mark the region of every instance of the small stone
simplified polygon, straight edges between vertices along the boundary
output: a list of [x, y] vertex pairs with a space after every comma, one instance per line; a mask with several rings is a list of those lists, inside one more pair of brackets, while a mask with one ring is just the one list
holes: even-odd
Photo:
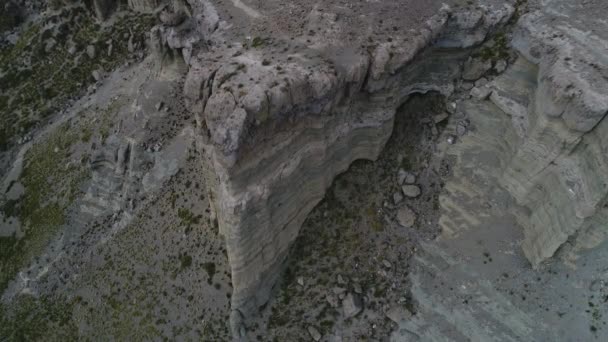
[[164, 104], [162, 101], [160, 102], [158, 102], [155, 106], [156, 110], [159, 111], [160, 111]]
[[335, 295], [329, 294], [327, 295], [326, 296], [326, 300], [329, 304], [331, 307], [336, 308], [338, 307], [339, 303], [338, 299]]
[[363, 304], [362, 300], [360, 296], [356, 294], [348, 293], [344, 299], [342, 305], [343, 303], [343, 310], [345, 318], [353, 317], [360, 313], [363, 309]]
[[434, 124], [431, 128], [431, 133], [433, 137], [437, 137], [439, 134], [439, 132], [436, 126]]
[[508, 63], [504, 60], [501, 59], [496, 62], [494, 66], [494, 70], [499, 74], [505, 71], [507, 67]]
[[312, 326], [308, 326], [307, 330], [314, 341], [320, 341], [320, 340], [322, 336], [320, 332], [314, 327]]
[[127, 45], [128, 51], [129, 53], [133, 53], [135, 50], [135, 45], [133, 39], [134, 38], [133, 35], [130, 35], [128, 41]]
[[334, 287], [332, 290], [334, 294], [338, 295], [339, 294], [346, 292], [346, 289], [341, 287]]
[[384, 259], [383, 261], [382, 259], [382, 264], [387, 268], [392, 268], [392, 265], [388, 260]]
[[355, 283], [354, 285], [353, 283], [353, 288], [354, 292], [358, 294], [362, 294], [363, 292], [361, 285], [359, 283]]
[[401, 169], [399, 169], [397, 177], [398, 179], [398, 184], [401, 185], [403, 184], [406, 178], [407, 174], [407, 172], [405, 170]]
[[347, 282], [342, 275], [339, 274], [337, 277], [337, 280], [338, 284], [343, 285], [347, 284]]
[[484, 77], [483, 77], [474, 82], [475, 87], [482, 87], [488, 84], [488, 80]]
[[57, 43], [55, 39], [51, 38], [49, 38], [49, 39], [45, 41], [45, 47], [44, 49], [46, 53], [48, 53], [53, 50]]
[[403, 197], [401, 193], [399, 192], [395, 192], [393, 195], [393, 200], [394, 204], [400, 204], [403, 199]]
[[469, 58], [465, 63], [462, 78], [467, 81], [475, 81], [479, 79], [488, 71], [492, 68], [492, 63], [490, 59], [485, 61], [481, 58]]
[[445, 113], [438, 114], [434, 116], [433, 121], [437, 124], [444, 121], [445, 120], [449, 117], [449, 114], [444, 112]]
[[483, 86], [481, 87], [476, 87], [471, 90], [470, 95], [475, 99], [479, 101], [482, 101], [487, 99], [490, 95], [492, 91], [489, 87]]
[[411, 184], [415, 183], [416, 177], [413, 173], [400, 169], [398, 173], [398, 181], [399, 185], [407, 184]]
[[421, 193], [421, 192], [420, 188], [416, 185], [405, 185], [403, 186], [402, 187], [402, 191], [404, 195], [410, 198], [414, 198], [419, 196]]
[[416, 214], [408, 207], [404, 206], [399, 209], [399, 210], [397, 214], [397, 220], [400, 225], [406, 228], [412, 227], [415, 223], [416, 218]]
[[54, 148], [54, 153], [58, 153], [59, 152], [59, 148], [57, 147]]
[[459, 123], [456, 128], [457, 135], [462, 137], [463, 136], [467, 133], [467, 126], [466, 126], [461, 123]]
[[474, 86], [475, 85], [471, 82], [462, 82], [461, 87], [463, 90], [467, 91], [471, 90]]
[[448, 112], [448, 113], [453, 114], [455, 113], [457, 108], [457, 104], [454, 102], [450, 102], [452, 103], [447, 104], [446, 109]]
[[411, 312], [402, 306], [397, 305], [390, 308], [390, 309], [385, 312], [386, 317], [388, 318], [392, 321], [398, 324], [399, 324], [406, 321], [406, 320], [412, 316]]
[[90, 59], [94, 59], [96, 55], [96, 50], [94, 45], [89, 45], [88, 47], [87, 45], [86, 52], [87, 54]]
[[159, 152], [162, 148], [162, 143], [159, 142], [159, 143], [154, 144], [153, 149], [152, 147], [153, 152]]
[[77, 50], [75, 45], [73, 45], [69, 47], [68, 50], [67, 50], [70, 55], [74, 55], [75, 54]]
[[93, 77], [95, 81], [99, 81], [101, 78], [100, 72], [98, 70], [94, 70], [92, 73], [92, 77]]
[[303, 288], [304, 284], [304, 278], [302, 276], [298, 276], [300, 277], [297, 277], [297, 281], [298, 285], [302, 286]]

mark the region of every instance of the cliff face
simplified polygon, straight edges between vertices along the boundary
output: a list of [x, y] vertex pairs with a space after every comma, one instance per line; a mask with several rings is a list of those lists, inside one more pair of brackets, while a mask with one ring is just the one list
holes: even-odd
[[[432, 114], [403, 117], [430, 131], [425, 153], [441, 152], [434, 140], [440, 136], [459, 162], [451, 171], [450, 160], [421, 161], [422, 175], [434, 174], [421, 183], [419, 170], [402, 170], [403, 155], [387, 177], [390, 186], [373, 190], [372, 223], [365, 221], [360, 226], [382, 226], [384, 220], [414, 239], [391, 241], [407, 253], [365, 254], [371, 270], [368, 285], [351, 275], [323, 283], [323, 292], [337, 282], [342, 292], [316, 298], [351, 317], [365, 310], [372, 314], [386, 286], [398, 303], [410, 284], [426, 309], [440, 311], [448, 325], [463, 325], [463, 336], [486, 341], [492, 334], [480, 328], [506, 320], [512, 311], [495, 308], [491, 299], [476, 322], [465, 315], [453, 321], [454, 307], [477, 295], [475, 287], [445, 290], [441, 296], [426, 292], [444, 261], [456, 265], [477, 254], [492, 262], [480, 245], [469, 248], [492, 222], [485, 215], [492, 211], [516, 217], [523, 230], [523, 252], [535, 269], [556, 253], [571, 260], [582, 250], [596, 246], [608, 235], [608, 145], [606, 115], [608, 111], [608, 41], [605, 8], [598, 0], [573, 5], [565, 0], [547, 0], [522, 17], [521, 3], [483, 0], [465, 8], [459, 0], [413, 0], [348, 3], [338, 0], [318, 2], [175, 0], [90, 0], [78, 7], [73, 0], [64, 0], [14, 45], [16, 53], [2, 54], [9, 77], [28, 86], [14, 86], [2, 93], [21, 100], [16, 108], [22, 111], [42, 97], [49, 108], [91, 83], [87, 97], [62, 114], [58, 106], [48, 110], [55, 123], [38, 136], [11, 137], [25, 129], [11, 131], [9, 147], [20, 147], [19, 156], [3, 181], [2, 242], [14, 249], [3, 256], [1, 284], [4, 303], [27, 294], [54, 294], [57, 287], [70, 296], [78, 289], [91, 303], [110, 289], [105, 302], [86, 310], [85, 336], [105, 336], [107, 326], [121, 325], [140, 309], [115, 315], [121, 302], [146, 305], [150, 326], [129, 321], [129, 327], [162, 327], [164, 337], [218, 340], [230, 334], [224, 324], [230, 309], [234, 337], [245, 339], [248, 320], [267, 304], [305, 219], [324, 197], [333, 180], [357, 159], [376, 160], [392, 133], [404, 127], [395, 124], [396, 111], [414, 94], [434, 92], [449, 96], [447, 112], [442, 102]], [[454, 257], [445, 258], [440, 248], [419, 242], [418, 230], [434, 226], [438, 210], [444, 237], [463, 237], [461, 245], [452, 245]], [[408, 277], [409, 258], [419, 246], [433, 259], [421, 266], [434, 268], [423, 281]], [[513, 277], [513, 288], [538, 277], [517, 254], [503, 268], [525, 267], [526, 279]], [[160, 21], [146, 38], [161, 61], [143, 58], [143, 31], [156, 19]], [[91, 9], [101, 21], [126, 8], [158, 15], [127, 14], [100, 25], [88, 16]], [[7, 31], [19, 23], [32, 4], [22, 8], [4, 6], [11, 17]], [[172, 288], [171, 315], [157, 320], [161, 299]], [[117, 263], [138, 259], [122, 271], [127, 279], [123, 284], [115, 281], [114, 255]], [[221, 332], [196, 331], [199, 322], [213, 316]], [[476, 282], [478, 263], [468, 263], [462, 284]], [[144, 288], [135, 271], [158, 271]], [[101, 30], [98, 36], [62, 34], [65, 25], [79, 33]], [[425, 205], [399, 210], [406, 196]], [[295, 284], [305, 297], [312, 287], [299, 278]], [[505, 278], [493, 264], [486, 281]], [[492, 299], [502, 299], [488, 282], [483, 290]], [[104, 271], [80, 283], [90, 269], [103, 266]], [[384, 248], [382, 235], [367, 252]], [[18, 111], [6, 106], [4, 112], [12, 121]], [[176, 332], [181, 315], [191, 320]], [[375, 280], [377, 273], [385, 278], [381, 288]], [[394, 193], [392, 178], [402, 177]], [[119, 291], [132, 283], [138, 291]], [[547, 303], [561, 297], [556, 293], [547, 296]], [[397, 285], [388, 270], [398, 271]], [[342, 248], [356, 255], [354, 244]], [[442, 189], [450, 173], [457, 176]], [[312, 217], [325, 216], [322, 206]], [[516, 320], [507, 322], [517, 329], [522, 325]], [[441, 190], [443, 203], [433, 202]], [[137, 330], [129, 338], [143, 339]], [[21, 224], [29, 229], [19, 237]], [[402, 139], [405, 146], [418, 139]], [[320, 331], [307, 330], [314, 339]], [[41, 60], [29, 60], [33, 51]], [[418, 330], [430, 324], [420, 320]], [[405, 181], [414, 194], [401, 187]], [[500, 236], [491, 236], [502, 247]]]
[[[238, 45], [223, 52], [221, 60], [212, 50], [192, 59], [185, 92], [202, 130], [202, 142], [209, 161], [208, 174], [220, 229], [226, 238], [234, 286], [232, 301], [234, 328], [238, 331], [242, 314], [246, 317], [265, 304], [283, 263], [305, 217], [320, 200], [336, 175], [344, 171], [356, 159], [375, 159], [391, 133], [395, 110], [411, 94], [433, 90], [449, 94], [464, 57], [456, 51], [481, 43], [493, 29], [505, 23], [514, 10], [507, 5], [478, 11], [453, 12], [446, 7], [425, 22], [421, 29], [399, 34], [367, 51], [347, 46], [341, 49], [316, 46], [305, 53], [289, 55], [285, 58], [271, 58], [264, 39], [257, 37], [249, 43], [253, 49], [242, 51]], [[590, 39], [582, 39], [576, 30], [566, 26], [554, 28], [555, 16], [541, 10], [522, 16], [517, 25], [512, 45], [538, 67], [537, 86], [530, 95], [518, 89], [493, 89], [492, 99], [512, 117], [517, 138], [511, 142], [500, 182], [528, 212], [519, 218], [525, 229], [524, 252], [534, 266], [550, 257], [569, 239], [574, 238], [578, 245], [589, 245], [589, 237], [605, 234], [597, 223], [603, 221], [606, 186], [601, 170], [605, 168], [605, 146], [602, 119], [608, 110], [606, 80], [601, 71], [606, 69]], [[308, 25], [319, 22], [334, 28], [336, 15], [311, 11]], [[280, 42], [273, 41], [272, 46], [281, 46]]]
[[376, 159], [392, 131], [395, 110], [413, 93], [425, 93], [431, 90], [449, 94], [465, 54], [447, 48], [465, 49], [483, 41], [488, 33], [507, 21], [514, 9], [506, 5], [472, 12], [454, 13], [446, 7], [426, 22], [421, 30], [394, 35], [391, 43], [382, 43], [368, 53], [354, 48], [309, 50], [306, 55], [291, 55], [278, 61], [259, 51], [234, 48], [219, 62], [211, 52], [193, 59], [184, 89], [203, 133], [202, 144], [209, 159], [211, 184], [216, 184], [210, 190], [215, 203], [220, 230], [225, 237], [232, 270], [233, 293], [232, 300], [234, 331], [239, 332], [241, 319], [253, 314], [267, 301], [294, 240], [306, 216], [321, 199], [335, 176], [344, 171], [357, 159]]
[[598, 244], [605, 239], [597, 237], [605, 235], [606, 200], [608, 192], [608, 176], [605, 171], [608, 164], [606, 132], [608, 125], [604, 119], [608, 111], [608, 78], [606, 61], [601, 57], [606, 51], [606, 38], [600, 30], [588, 36], [580, 35], [580, 23], [567, 23], [565, 18], [575, 15], [576, 10], [567, 9], [561, 19], [543, 10], [525, 15], [519, 22], [513, 43], [519, 52], [529, 60], [538, 65], [537, 86], [529, 96], [529, 104], [520, 103], [522, 111], [517, 113], [509, 103], [519, 104], [517, 100], [509, 100], [509, 95], [503, 91], [495, 94], [496, 99], [510, 115], [518, 117], [525, 122], [520, 143], [514, 143], [516, 151], [511, 157], [502, 179], [503, 184], [517, 200], [529, 210], [529, 215], [523, 217], [522, 222], [525, 228], [524, 252], [534, 266], [550, 257], [571, 238], [575, 250], [593, 240]]

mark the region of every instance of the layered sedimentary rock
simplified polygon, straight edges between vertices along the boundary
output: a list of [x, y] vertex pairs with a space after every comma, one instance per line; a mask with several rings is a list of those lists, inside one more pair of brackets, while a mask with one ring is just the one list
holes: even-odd
[[[529, 214], [521, 219], [525, 229], [524, 252], [534, 266], [552, 256], [556, 250], [570, 239], [575, 246], [599, 244], [606, 233], [606, 201], [608, 193], [607, 123], [604, 118], [608, 112], [608, 63], [604, 57], [608, 51], [605, 30], [595, 30], [587, 34], [582, 34], [581, 23], [571, 19], [582, 13], [583, 7], [564, 7], [558, 0], [544, 8], [521, 17], [515, 33], [513, 44], [525, 58], [538, 65], [537, 86], [528, 103], [522, 103], [515, 99], [509, 100], [510, 94], [498, 92], [492, 97], [508, 114], [520, 117], [524, 125], [520, 142], [512, 144], [517, 147], [509, 162], [502, 179], [503, 184], [517, 200], [529, 210]], [[561, 9], [561, 17], [548, 9], [554, 7]]]
[[[515, 10], [509, 5], [454, 11], [445, 6], [414, 29], [394, 31], [387, 40], [365, 44], [360, 40], [344, 40], [347, 30], [336, 13], [315, 7], [307, 15], [301, 27], [308, 31], [309, 39], [289, 42], [276, 35], [248, 37], [242, 44], [233, 41], [243, 33], [232, 30], [221, 20], [222, 14], [210, 2], [190, 1], [192, 18], [154, 29], [159, 50], [178, 51], [190, 68], [184, 92], [200, 129], [200, 145], [205, 150], [208, 162], [207, 178], [220, 230], [226, 238], [234, 286], [232, 301], [234, 330], [238, 333], [243, 319], [265, 304], [280, 274], [281, 267], [305, 217], [321, 199], [335, 176], [345, 170], [355, 159], [375, 159], [391, 133], [395, 109], [413, 93], [424, 93], [431, 90], [449, 94], [470, 48], [482, 43], [493, 30], [504, 25]], [[598, 36], [587, 37], [566, 21], [555, 26], [556, 15], [545, 11], [546, 6], [537, 11], [524, 15], [515, 27], [514, 45], [525, 58], [539, 66], [536, 84], [531, 95], [522, 89], [493, 88], [491, 99], [512, 118], [514, 138], [509, 141], [500, 182], [528, 212], [519, 216], [526, 237], [522, 248], [534, 266], [553, 255], [568, 239], [576, 240], [575, 246], [591, 246], [603, 233], [605, 192], [603, 118], [607, 111], [605, 65], [601, 57], [605, 49], [605, 40]], [[241, 4], [238, 8], [247, 14], [247, 20], [261, 20], [265, 12]]]
[[[566, 253], [562, 256], [572, 260], [580, 250], [596, 246], [606, 239], [606, 199], [608, 194], [606, 130], [608, 126], [605, 117], [608, 112], [608, 80], [605, 56], [608, 49], [605, 26], [601, 21], [601, 10], [567, 5], [560, 1], [553, 1], [523, 16], [514, 28], [513, 47], [521, 55], [518, 61], [490, 84], [490, 101], [496, 105], [496, 110], [465, 105], [462, 112], [483, 112], [489, 120], [496, 120], [495, 115], [510, 118], [508, 125], [498, 121], [492, 121], [476, 132], [476, 142], [483, 141], [498, 160], [492, 173], [496, 179], [514, 198], [524, 211], [512, 209], [524, 231], [523, 252], [534, 267], [551, 257], [562, 247]], [[446, 230], [450, 235], [462, 228], [448, 217], [443, 217]], [[584, 16], [599, 25], [598, 29], [582, 34], [588, 24], [574, 19]], [[590, 9], [597, 14], [589, 16]], [[469, 146], [472, 151], [477, 147]]]
[[[214, 184], [210, 190], [214, 202], [220, 229], [226, 240], [232, 271], [233, 292], [232, 301], [234, 333], [242, 332], [240, 321], [255, 312], [267, 302], [272, 288], [278, 278], [289, 249], [307, 215], [320, 200], [336, 175], [346, 170], [355, 159], [376, 159], [392, 131], [395, 110], [413, 93], [439, 92], [449, 94], [460, 71], [460, 63], [466, 56], [466, 49], [481, 43], [492, 30], [505, 24], [515, 10], [512, 6], [502, 5], [455, 13], [446, 6], [424, 22], [418, 29], [393, 33], [389, 41], [376, 44], [368, 51], [352, 46], [315, 46], [313, 41], [308, 48], [278, 57], [271, 55], [273, 47], [289, 49], [289, 44], [256, 37], [250, 43], [253, 48], [245, 49], [237, 43], [225, 48], [220, 53], [211, 49], [190, 60], [190, 69], [184, 90], [201, 129], [201, 142], [209, 161], [208, 184]], [[309, 25], [322, 21], [325, 27], [338, 27], [336, 15], [313, 10], [308, 18]], [[315, 41], [332, 41], [330, 36]]]

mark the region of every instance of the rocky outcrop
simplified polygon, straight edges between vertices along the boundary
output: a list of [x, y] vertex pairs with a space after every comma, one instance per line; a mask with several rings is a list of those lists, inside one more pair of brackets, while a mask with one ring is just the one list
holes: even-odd
[[[344, 29], [337, 24], [337, 16], [315, 9], [307, 17], [309, 28], [328, 27], [326, 36], [310, 42], [306, 48], [298, 47], [293, 54], [275, 54], [273, 48], [294, 49], [291, 45], [276, 39], [255, 37], [244, 44], [223, 44], [222, 21], [208, 2], [191, 2], [193, 11], [191, 19], [178, 23], [167, 16], [166, 25], [156, 28], [158, 45], [170, 51], [178, 51], [191, 67], [183, 90], [201, 131], [199, 143], [207, 155], [207, 183], [220, 229], [226, 240], [232, 271], [234, 290], [232, 297], [234, 332], [241, 332], [240, 322], [266, 303], [303, 220], [320, 200], [336, 175], [344, 171], [355, 159], [375, 159], [391, 133], [395, 110], [413, 93], [423, 93], [433, 90], [449, 95], [464, 63], [466, 80], [478, 81], [471, 94], [480, 101], [488, 97], [511, 118], [513, 125], [499, 181], [527, 212], [518, 216], [525, 231], [524, 252], [535, 267], [571, 239], [576, 246], [588, 246], [605, 234], [598, 222], [603, 222], [605, 200], [603, 118], [608, 110], [605, 66], [600, 57], [603, 51], [591, 42], [606, 42], [600, 37], [582, 37], [575, 28], [554, 25], [555, 15], [539, 10], [523, 16], [516, 27], [513, 45], [525, 58], [539, 67], [526, 77], [538, 78], [531, 89], [509, 87], [507, 83], [486, 85], [479, 80], [485, 73], [505, 70], [505, 60], [489, 63], [486, 56], [470, 59], [466, 49], [482, 43], [493, 29], [506, 23], [515, 10], [510, 6], [453, 12], [445, 6], [416, 30], [395, 33], [389, 40], [364, 49], [339, 41]], [[504, 36], [487, 52], [496, 57], [502, 55], [506, 44]], [[193, 20], [198, 24], [183, 31]], [[196, 40], [202, 36], [214, 39]]]
[[[510, 209], [524, 229], [523, 251], [534, 268], [551, 257], [561, 248], [566, 252], [562, 255], [572, 261], [580, 250], [596, 246], [606, 239], [606, 209], [608, 186], [606, 153], [608, 146], [605, 138], [608, 125], [605, 119], [608, 109], [608, 80], [606, 76], [607, 64], [599, 57], [606, 54], [606, 37], [601, 36], [602, 29], [588, 36], [580, 35], [581, 23], [567, 20], [583, 8], [554, 6], [564, 13], [552, 12], [548, 6], [522, 16], [515, 28], [512, 44], [522, 56], [505, 73], [484, 87], [486, 96], [478, 96], [479, 101], [488, 96], [497, 108], [493, 110], [466, 104], [460, 110], [465, 113], [480, 112], [475, 141], [467, 144], [485, 142], [483, 149], [490, 150], [496, 161], [491, 173], [524, 210]], [[447, 215], [443, 215], [443, 228], [446, 235], [456, 235], [464, 228]], [[467, 152], [456, 153], [459, 159], [479, 147], [469, 146]], [[497, 116], [507, 119], [507, 123], [498, 121]], [[471, 91], [473, 95], [482, 91], [476, 88]]]
[[353, 47], [327, 50], [311, 49], [302, 53], [274, 59], [261, 49], [246, 50], [234, 45], [222, 51], [222, 59], [218, 60], [213, 50], [190, 61], [191, 67], [185, 86], [185, 94], [201, 128], [201, 143], [208, 157], [211, 190], [220, 230], [226, 239], [234, 289], [232, 299], [233, 332], [242, 333], [241, 320], [256, 312], [268, 300], [272, 287], [276, 283], [290, 247], [307, 215], [322, 198], [336, 175], [346, 170], [355, 159], [376, 159], [392, 131], [395, 111], [412, 93], [425, 93], [432, 90], [447, 94], [453, 90], [451, 80], [458, 76], [465, 53], [446, 51], [445, 47], [467, 48], [481, 43], [494, 28], [505, 23], [513, 12], [513, 7], [505, 5], [497, 8], [485, 8], [465, 14], [455, 14], [447, 7], [425, 22], [421, 30], [396, 33], [390, 43], [380, 43], [369, 53]]
[[608, 128], [608, 123], [604, 119], [608, 111], [608, 80], [606, 72], [608, 66], [601, 56], [607, 53], [606, 39], [598, 35], [580, 36], [577, 28], [552, 15], [540, 10], [526, 15], [520, 20], [513, 42], [518, 51], [527, 59], [538, 65], [537, 87], [529, 100], [523, 103], [515, 97], [499, 90], [493, 97], [494, 101], [512, 116], [519, 119], [521, 140], [512, 156], [502, 179], [503, 184], [517, 200], [529, 210], [529, 214], [522, 218], [525, 229], [524, 252], [534, 266], [550, 257], [570, 239], [574, 245], [589, 243], [591, 235], [597, 244], [604, 240], [596, 238], [605, 234], [605, 215], [608, 191], [607, 158], [608, 143], [605, 138]]

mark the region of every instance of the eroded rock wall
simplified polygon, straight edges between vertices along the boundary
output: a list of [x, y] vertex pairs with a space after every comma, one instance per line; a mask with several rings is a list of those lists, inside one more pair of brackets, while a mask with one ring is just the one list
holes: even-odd
[[327, 51], [309, 50], [305, 54], [293, 55], [281, 60], [273, 59], [258, 50], [240, 50], [238, 46], [223, 52], [224, 59], [218, 60], [212, 51], [193, 60], [184, 90], [201, 129], [201, 142], [209, 158], [215, 187], [211, 189], [220, 229], [226, 239], [234, 289], [232, 300], [233, 331], [238, 335], [242, 328], [241, 322], [267, 302], [271, 291], [278, 278], [289, 249], [307, 215], [322, 198], [336, 175], [345, 171], [355, 159], [376, 159], [392, 131], [395, 109], [413, 93], [424, 93], [431, 90], [449, 94], [466, 54], [444, 48], [467, 48], [481, 43], [492, 30], [505, 23], [513, 12], [513, 7], [504, 6], [454, 14], [447, 7], [427, 21], [421, 30], [402, 33], [390, 43], [380, 44], [370, 53], [351, 47]]
[[[279, 276], [282, 265], [306, 215], [321, 199], [335, 176], [345, 170], [355, 159], [375, 159], [391, 132], [395, 110], [411, 94], [433, 90], [449, 94], [460, 71], [458, 67], [468, 55], [464, 49], [477, 46], [497, 27], [504, 25], [515, 10], [508, 6], [455, 12], [445, 7], [419, 29], [398, 34], [368, 50], [347, 46], [336, 48], [317, 47], [279, 58], [263, 45], [269, 42], [258, 37], [249, 42], [253, 50], [234, 43], [219, 52], [210, 45], [202, 52], [173, 34], [173, 45], [179, 48], [190, 69], [185, 86], [186, 97], [201, 129], [200, 143], [209, 161], [207, 176], [220, 230], [226, 238], [234, 288], [232, 300], [234, 331], [238, 333], [242, 326], [240, 322], [265, 304]], [[512, 45], [529, 61], [537, 66], [529, 76], [537, 79], [530, 94], [517, 89], [493, 89], [491, 99], [513, 120], [507, 151], [501, 151], [504, 164], [499, 181], [526, 211], [518, 216], [525, 231], [524, 252], [534, 267], [550, 257], [570, 239], [575, 250], [594, 245], [605, 233], [606, 200], [604, 118], [608, 109], [605, 64], [600, 57], [606, 42], [600, 37], [584, 37], [577, 28], [555, 25], [555, 15], [540, 10], [522, 16], [516, 26]], [[222, 24], [209, 2], [191, 2], [200, 33], [207, 37], [220, 35]], [[326, 27], [335, 27], [336, 16], [313, 11], [309, 16], [324, 22]], [[171, 30], [162, 35], [171, 38]]]
[[[522, 138], [510, 160], [502, 178], [502, 184], [519, 202], [529, 210], [529, 215], [522, 216], [522, 223], [525, 229], [524, 252], [534, 267], [549, 258], [570, 239], [575, 247], [581, 244], [592, 244], [588, 234], [593, 236], [604, 235], [606, 230], [605, 209], [608, 187], [607, 158], [608, 144], [606, 140], [608, 125], [604, 119], [608, 111], [608, 79], [605, 71], [608, 66], [599, 56], [606, 53], [606, 42], [599, 36], [582, 37], [575, 28], [565, 24], [540, 10], [523, 16], [518, 24], [513, 43], [519, 52], [529, 60], [538, 65], [537, 86], [530, 98], [529, 104], [519, 104], [523, 111], [514, 110], [518, 105], [517, 100], [510, 101], [514, 106], [503, 106], [509, 114], [520, 117], [525, 123]], [[503, 96], [495, 96], [496, 102], [506, 104]], [[604, 240], [596, 239], [595, 244]]]

